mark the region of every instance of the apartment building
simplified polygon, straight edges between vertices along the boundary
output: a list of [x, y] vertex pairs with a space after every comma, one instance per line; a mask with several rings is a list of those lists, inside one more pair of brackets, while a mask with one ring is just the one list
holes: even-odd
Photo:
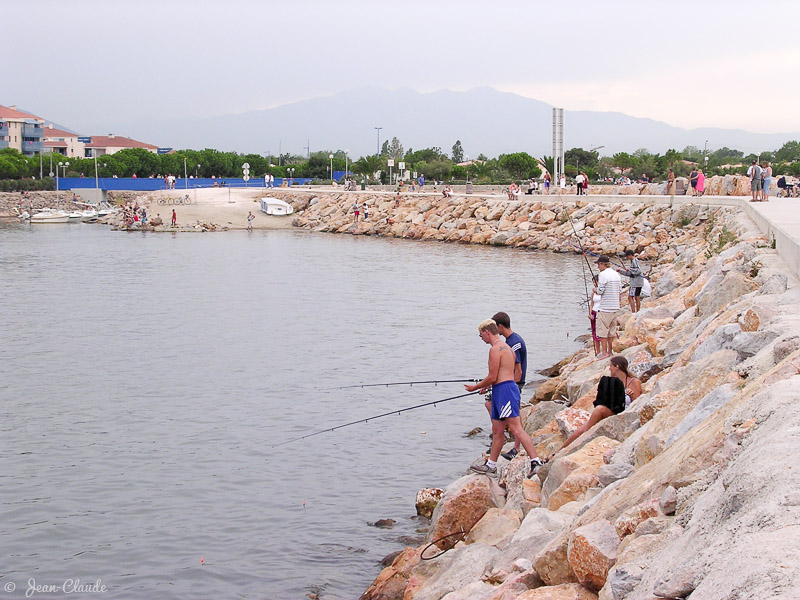
[[42, 153], [44, 146], [44, 120], [34, 115], [18, 110], [16, 106], [7, 107], [0, 105], [0, 149], [7, 148], [13, 148], [27, 156], [32, 156]]
[[89, 141], [85, 144], [85, 157], [89, 158], [98, 157], [105, 155], [112, 154], [121, 150], [132, 148], [142, 148], [154, 153], [158, 153], [158, 146], [142, 142], [126, 137], [110, 134], [107, 136], [92, 136]]
[[82, 138], [77, 134], [55, 128], [52, 124], [47, 124], [44, 128], [44, 135], [43, 152], [48, 153], [50, 152], [60, 154], [67, 157], [78, 157], [83, 158], [85, 155], [85, 145]]

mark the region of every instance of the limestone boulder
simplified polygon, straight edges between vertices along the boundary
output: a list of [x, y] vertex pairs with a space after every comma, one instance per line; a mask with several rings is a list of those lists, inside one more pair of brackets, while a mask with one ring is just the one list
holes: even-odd
[[701, 423], [716, 410], [734, 397], [738, 390], [729, 384], [726, 384], [714, 389], [699, 401], [695, 407], [686, 415], [670, 434], [665, 443], [665, 447], [669, 447], [677, 440]]
[[564, 409], [563, 404], [550, 401], [544, 401], [535, 405], [524, 421], [525, 430], [530, 434], [544, 427], [552, 421], [557, 413]]
[[701, 291], [697, 294], [696, 301], [700, 316], [713, 314], [723, 307], [756, 289], [758, 285], [752, 279], [737, 271], [730, 271], [725, 274], [720, 273], [711, 277]]
[[634, 469], [632, 465], [627, 463], [612, 463], [610, 464], [606, 464], [600, 467], [597, 472], [598, 481], [600, 486], [606, 487], [619, 480], [624, 479], [631, 475]]
[[549, 471], [543, 486], [542, 504], [555, 511], [562, 505], [580, 498], [589, 488], [598, 486], [597, 472], [604, 463], [603, 456], [606, 451], [619, 445], [617, 441], [604, 437], [600, 437], [592, 440], [579, 450], [569, 455], [556, 459]]
[[517, 597], [517, 600], [597, 600], [597, 595], [579, 584], [575, 583], [542, 587], [530, 590]]
[[500, 554], [495, 557], [487, 566], [484, 575], [485, 579], [496, 579], [514, 570], [514, 564], [521, 559], [529, 560], [542, 551], [550, 542], [570, 525], [574, 519], [573, 515], [568, 515], [541, 508], [535, 508], [530, 511], [523, 521], [521, 526]]
[[549, 586], [554, 586], [573, 582], [577, 583], [577, 579], [569, 564], [567, 555], [569, 538], [569, 532], [564, 531], [551, 540], [533, 559], [534, 569], [545, 584]]
[[[497, 508], [503, 503], [492, 486], [491, 480], [483, 475], [466, 475], [449, 485], [433, 513], [430, 531], [428, 535], [428, 543], [453, 533], [461, 531], [469, 532], [490, 508]], [[448, 538], [436, 544], [443, 549], [453, 548], [457, 538]]]
[[396, 557], [392, 564], [384, 569], [362, 595], [359, 600], [403, 600], [412, 569], [420, 562], [420, 556], [422, 548], [409, 548]]
[[577, 578], [579, 583], [591, 590], [597, 591], [601, 589], [605, 583], [608, 572], [615, 563], [620, 539], [614, 526], [605, 519], [600, 519], [592, 523], [579, 527], [572, 532], [569, 541], [567, 554], [570, 565]]
[[614, 526], [619, 537], [623, 538], [633, 533], [640, 524], [649, 518], [661, 515], [659, 502], [659, 498], [655, 498], [628, 508], [614, 521]]
[[436, 506], [444, 494], [444, 490], [437, 488], [423, 488], [417, 492], [416, 499], [416, 513], [427, 518], [431, 517]]
[[455, 592], [481, 579], [486, 564], [498, 555], [500, 551], [495, 547], [479, 543], [468, 544], [460, 544], [435, 561], [439, 561], [447, 555], [447, 560], [431, 575], [422, 572], [435, 566], [421, 564], [413, 569], [409, 582], [409, 589], [413, 586], [415, 576], [420, 575], [420, 585], [413, 587], [413, 594], [407, 589], [407, 597], [416, 600], [440, 600], [448, 594]]
[[477, 542], [500, 548], [504, 547], [517, 531], [522, 521], [522, 515], [521, 511], [504, 508], [490, 508], [473, 527], [464, 541], [468, 544]]
[[588, 421], [591, 413], [585, 410], [569, 407], [557, 413], [554, 417], [562, 437], [567, 438]]

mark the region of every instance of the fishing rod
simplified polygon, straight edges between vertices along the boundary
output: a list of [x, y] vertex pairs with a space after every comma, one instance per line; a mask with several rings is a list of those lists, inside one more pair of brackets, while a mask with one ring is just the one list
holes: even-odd
[[[579, 245], [579, 249], [586, 254], [588, 254], [594, 257], [598, 257], [602, 255], [598, 254], [591, 251], [585, 250]], [[624, 264], [620, 262], [619, 261], [619, 257], [618, 255], [614, 257], [618, 260], [614, 264], [622, 268], [626, 268]], [[575, 247], [573, 243], [573, 248]]]
[[[587, 257], [582, 245], [579, 237], [573, 220], [571, 216], [568, 211], [567, 215], [571, 224], [574, 233], [577, 240], [586, 264], [589, 268], [590, 274], [594, 280], [594, 273], [593, 273]], [[590, 297], [588, 290], [588, 286], [584, 269], [583, 274], [583, 278], [585, 287], [585, 291], [588, 305]]]
[[367, 418], [340, 425], [288, 440], [271, 446], [273, 448], [318, 435], [324, 433], [329, 432], [359, 423], [365, 423], [372, 420], [395, 414], [399, 415], [400, 413], [431, 405], [435, 406], [439, 403], [446, 402], [452, 400], [466, 397], [480, 393], [480, 389], [472, 392], [467, 393], [417, 405], [400, 409], [394, 410]]
[[372, 384], [360, 384], [336, 387], [332, 388], [327, 388], [325, 389], [335, 390], [356, 388], [379, 387], [384, 387], [403, 385], [408, 385], [410, 386], [422, 384], [432, 384], [437, 385], [440, 383], [463, 383], [470, 382], [474, 383], [480, 381], [477, 379], [451, 379], [449, 380], [438, 380], [422, 381], [400, 382], [380, 383]]

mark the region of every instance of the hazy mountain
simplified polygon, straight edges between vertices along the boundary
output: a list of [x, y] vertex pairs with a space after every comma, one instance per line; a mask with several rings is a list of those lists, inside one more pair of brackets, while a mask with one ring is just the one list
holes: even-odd
[[[449, 154], [455, 140], [461, 140], [466, 156], [475, 157], [481, 153], [491, 157], [514, 151], [526, 151], [535, 156], [552, 154], [552, 106], [540, 101], [483, 87], [464, 92], [444, 91], [422, 94], [407, 88], [392, 90], [368, 87], [280, 106], [272, 109], [197, 119], [112, 124], [118, 133], [164, 147], [226, 150], [277, 155], [278, 151], [304, 155], [309, 144], [312, 151], [346, 149], [355, 157], [377, 151], [377, 126], [381, 126], [380, 142], [397, 136], [406, 150], [437, 146]], [[800, 133], [764, 134], [718, 128], [684, 129], [646, 118], [637, 118], [614, 112], [565, 111], [565, 148], [605, 146], [599, 153], [605, 155], [642, 148], [661, 153], [670, 148], [681, 150], [690, 144], [702, 149], [706, 139], [713, 150], [725, 146], [741, 150], [746, 153], [777, 149], [789, 140], [800, 139]]]

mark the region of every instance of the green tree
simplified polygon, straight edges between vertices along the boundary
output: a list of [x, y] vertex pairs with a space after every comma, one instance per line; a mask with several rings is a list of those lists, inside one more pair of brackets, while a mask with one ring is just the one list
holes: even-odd
[[597, 166], [599, 159], [599, 153], [596, 151], [588, 151], [581, 148], [573, 148], [565, 152], [565, 162], [569, 165], [575, 165], [576, 170], [585, 170], [589, 168]]
[[452, 148], [452, 159], [454, 163], [459, 163], [464, 161], [464, 153], [462, 145], [460, 141], [461, 140], [457, 140]]
[[396, 163], [402, 160], [404, 156], [404, 150], [402, 145], [397, 137], [393, 137], [391, 141], [387, 147], [387, 152], [385, 157], [389, 159], [393, 159]]
[[796, 141], [788, 141], [780, 149], [775, 152], [775, 160], [789, 163], [800, 160], [800, 142]]
[[526, 152], [519, 152], [511, 154], [501, 155], [498, 159], [498, 165], [516, 179], [526, 179], [532, 177], [538, 177], [541, 173], [537, 160]]
[[374, 177], [375, 173], [381, 169], [383, 162], [379, 156], [373, 155], [370, 155], [359, 158], [352, 166], [352, 170], [353, 172], [364, 176], [370, 179]]
[[444, 155], [439, 147], [434, 147], [416, 151], [410, 149], [405, 155], [405, 162], [412, 166], [418, 170], [417, 165], [418, 162], [430, 162], [443, 159], [448, 159], [447, 155]]
[[618, 168], [624, 173], [625, 171], [635, 166], [636, 162], [636, 158], [629, 154], [624, 152], [620, 152], [615, 154], [612, 158], [612, 164]]

